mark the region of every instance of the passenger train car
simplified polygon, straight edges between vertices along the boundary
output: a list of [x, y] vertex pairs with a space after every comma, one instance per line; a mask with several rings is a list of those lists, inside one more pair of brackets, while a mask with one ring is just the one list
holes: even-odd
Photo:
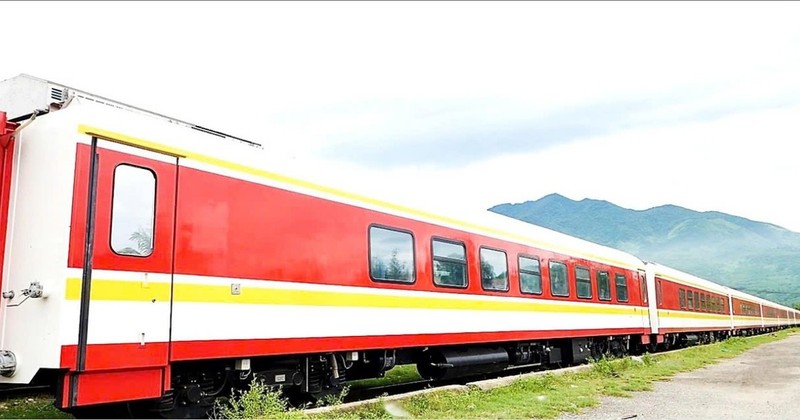
[[379, 377], [398, 364], [416, 364], [422, 376], [437, 379], [501, 370], [509, 366], [580, 363], [591, 357], [701, 342], [798, 324], [798, 311], [605, 247], [492, 213], [464, 214], [433, 212], [386, 201], [304, 177], [303, 170], [267, 152], [255, 143], [23, 74], [0, 83], [0, 138], [3, 150], [0, 202], [0, 250], [3, 296], [0, 317], [0, 384], [54, 383], [57, 407], [75, 413], [97, 405], [126, 404], [168, 417], [202, 416], [217, 396], [256, 377], [302, 396], [317, 397], [340, 390], [346, 380]]

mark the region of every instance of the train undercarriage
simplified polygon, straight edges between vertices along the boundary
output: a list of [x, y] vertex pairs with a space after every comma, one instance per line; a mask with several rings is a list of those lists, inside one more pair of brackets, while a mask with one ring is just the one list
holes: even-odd
[[477, 344], [470, 345], [342, 352], [284, 357], [270, 357], [181, 363], [172, 365], [172, 387], [160, 400], [80, 408], [71, 411], [77, 417], [116, 417], [207, 418], [217, 399], [230, 397], [232, 389], [245, 389], [254, 380], [261, 381], [270, 388], [279, 389], [294, 404], [313, 403], [328, 396], [340, 394], [348, 381], [382, 377], [395, 366], [414, 364], [422, 378], [439, 381], [497, 373], [512, 367], [542, 367], [575, 365], [606, 357], [622, 357], [626, 355], [669, 350], [719, 341], [734, 335], [753, 335], [772, 331], [780, 328], [751, 329], [665, 334], [660, 342], [655, 337], [644, 345], [640, 336], [606, 336], [505, 343]]

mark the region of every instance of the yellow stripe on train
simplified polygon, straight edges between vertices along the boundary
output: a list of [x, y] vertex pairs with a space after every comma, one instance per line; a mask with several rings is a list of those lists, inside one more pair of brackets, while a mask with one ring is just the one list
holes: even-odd
[[659, 310], [658, 313], [659, 318], [675, 318], [686, 319], [709, 320], [719, 320], [730, 321], [730, 315], [722, 314], [712, 314], [706, 313], [690, 312], [675, 310]]
[[[422, 296], [403, 296], [337, 291], [301, 290], [264, 287], [242, 287], [239, 295], [233, 295], [229, 285], [186, 284], [174, 283], [174, 302], [235, 304], [291, 305], [378, 308], [497, 311], [568, 313], [592, 315], [643, 315], [647, 309], [638, 307], [586, 304], [581, 306], [553, 302], [531, 301], [530, 302], [475, 299], [463, 299], [463, 294], [457, 298]], [[121, 280], [92, 279], [91, 299], [107, 301], [145, 301], [168, 302], [170, 297], [170, 284], [162, 282], [148, 282]], [[67, 278], [66, 300], [79, 300], [81, 292], [81, 278]]]

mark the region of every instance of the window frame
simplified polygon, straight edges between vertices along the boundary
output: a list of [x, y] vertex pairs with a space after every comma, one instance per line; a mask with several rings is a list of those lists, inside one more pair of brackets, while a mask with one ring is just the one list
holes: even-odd
[[[589, 300], [593, 298], [593, 294], [591, 278], [591, 271], [589, 267], [575, 265], [573, 270], [575, 279], [575, 284], [576, 296], [580, 299]], [[589, 289], [589, 296], [581, 296], [579, 291], [580, 291], [579, 283], [580, 283], [578, 275], [578, 270], [580, 269], [586, 271], [587, 275], [586, 279], [586, 283], [588, 283]]]
[[[627, 280], [627, 276], [623, 273], [614, 273], [615, 277], [615, 292], [617, 298], [617, 302], [629, 302], [629, 292], [628, 294], [629, 289]], [[619, 290], [620, 290], [618, 281], [621, 276], [624, 280], [625, 299], [620, 299], [620, 295]]]
[[[115, 256], [126, 257], [131, 257], [143, 259], [151, 257], [156, 252], [156, 218], [158, 211], [158, 177], [155, 171], [151, 168], [126, 162], [122, 162], [115, 165], [112, 172], [111, 196], [110, 209], [108, 239], [108, 244], [109, 248]], [[117, 170], [124, 166], [142, 170], [150, 173], [153, 178], [153, 187], [152, 226], [151, 243], [152, 247], [149, 253], [144, 255], [126, 254], [118, 252], [112, 243], [114, 230], [114, 210], [117, 202], [116, 198]]]
[[[439, 287], [459, 289], [465, 289], [469, 287], [469, 261], [468, 250], [465, 242], [457, 240], [437, 236], [433, 236], [430, 241], [431, 263], [431, 282], [435, 287]], [[435, 241], [463, 246], [464, 252], [464, 286], [458, 285], [440, 284], [436, 282], [435, 265], [437, 258], [434, 253], [434, 247], [433, 245]], [[447, 257], [438, 257], [438, 259], [461, 264], [462, 261]]]
[[700, 311], [700, 304], [699, 293], [698, 291], [694, 291], [693, 294], [694, 294], [695, 304], [695, 309], [696, 311]]
[[[478, 253], [481, 282], [481, 288], [485, 291], [507, 293], [510, 289], [510, 278], [508, 258], [508, 254], [506, 251], [495, 248], [484, 246], [479, 246], [479, 251]], [[483, 279], [483, 257], [482, 253], [484, 250], [496, 252], [503, 254], [505, 264], [506, 282], [505, 289], [499, 289], [489, 288], [485, 287]]]
[[[599, 270], [595, 271], [596, 275], [596, 279], [598, 290], [598, 299], [601, 301], [612, 301], [614, 297], [612, 293], [612, 289], [610, 279], [610, 272], [606, 270]], [[600, 275], [605, 273], [606, 277], [606, 282], [608, 294], [608, 298], [603, 298], [600, 293]]]
[[[569, 285], [570, 285], [569, 278], [569, 272], [567, 263], [563, 261], [558, 260], [548, 259], [548, 281], [550, 292], [551, 297], [567, 297], [567, 298], [571, 296]], [[566, 294], [555, 294], [553, 290], [553, 286], [552, 265], [555, 264], [561, 264], [564, 268], [566, 290]]]
[[692, 311], [694, 310], [694, 306], [693, 293], [691, 290], [687, 290], [687, 309]]
[[[524, 254], [517, 254], [518, 272], [518, 281], [521, 294], [538, 295], [542, 295], [544, 291], [543, 286], [542, 273], [541, 258], [530, 255]], [[539, 293], [534, 292], [524, 291], [522, 287], [522, 274], [534, 275], [538, 275], [539, 279]], [[537, 261], [539, 269], [537, 273], [522, 268], [521, 259], [524, 258]]]
[[680, 287], [678, 291], [679, 299], [679, 305], [680, 309], [686, 309], [687, 305], [686, 298], [686, 293], [685, 289], [681, 288]]
[[[378, 283], [384, 283], [410, 285], [414, 285], [417, 281], [416, 272], [416, 239], [412, 230], [392, 227], [380, 224], [373, 223], [368, 225], [367, 231], [368, 263], [368, 272], [371, 280]], [[412, 282], [390, 279], [382, 279], [374, 277], [372, 271], [372, 257], [371, 234], [371, 228], [375, 228], [407, 234], [411, 236], [412, 260]]]

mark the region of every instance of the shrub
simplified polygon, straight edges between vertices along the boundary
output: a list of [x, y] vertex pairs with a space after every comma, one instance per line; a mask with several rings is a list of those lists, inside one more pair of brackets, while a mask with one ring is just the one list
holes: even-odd
[[299, 418], [301, 414], [298, 410], [289, 407], [287, 399], [283, 395], [280, 389], [274, 389], [268, 386], [262, 380], [253, 379], [246, 390], [232, 390], [229, 400], [215, 403], [213, 418], [228, 419]]

